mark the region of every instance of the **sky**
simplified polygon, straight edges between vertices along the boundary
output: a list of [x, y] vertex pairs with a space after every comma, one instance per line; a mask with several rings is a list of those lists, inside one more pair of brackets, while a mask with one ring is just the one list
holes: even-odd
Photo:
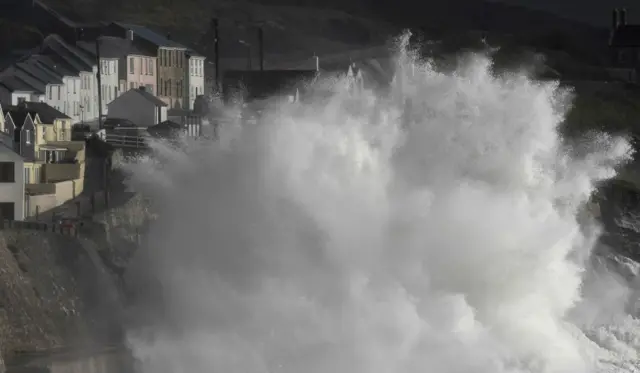
[[500, 2], [517, 5], [520, 5], [535, 9], [539, 9], [551, 12], [563, 17], [571, 18], [576, 20], [586, 22], [594, 25], [606, 27], [610, 25], [611, 19], [611, 12], [614, 7], [626, 7], [627, 11], [627, 20], [631, 23], [640, 23], [640, 0], [499, 0]]

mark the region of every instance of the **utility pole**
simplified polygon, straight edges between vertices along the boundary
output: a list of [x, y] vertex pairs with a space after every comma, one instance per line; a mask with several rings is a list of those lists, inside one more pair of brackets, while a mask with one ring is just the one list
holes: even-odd
[[102, 118], [102, 96], [101, 87], [102, 89], [101, 80], [101, 74], [100, 51], [100, 36], [99, 34], [95, 41], [96, 52], [97, 66], [97, 82], [98, 88], [97, 86], [98, 92], [98, 121], [99, 129], [103, 129]]
[[259, 25], [258, 32], [259, 53], [260, 63], [260, 71], [264, 71], [264, 40], [263, 27]]
[[218, 18], [214, 18], [212, 21], [212, 26], [214, 30], [214, 46], [215, 60], [214, 62], [216, 91], [220, 92], [220, 87], [221, 87], [219, 79], [219, 65], [220, 61], [219, 54], [219, 35]]

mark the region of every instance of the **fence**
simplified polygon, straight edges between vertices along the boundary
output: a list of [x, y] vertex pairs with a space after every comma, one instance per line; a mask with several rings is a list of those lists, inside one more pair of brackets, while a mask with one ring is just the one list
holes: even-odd
[[128, 148], [143, 149], [148, 147], [147, 140], [148, 136], [143, 134], [135, 134], [113, 133], [106, 133], [104, 136], [107, 143], [116, 147]]
[[51, 223], [35, 221], [25, 221], [3, 220], [0, 223], [0, 230], [10, 229], [17, 230], [27, 230], [47, 232], [76, 237], [78, 236], [80, 227], [79, 225], [60, 223]]

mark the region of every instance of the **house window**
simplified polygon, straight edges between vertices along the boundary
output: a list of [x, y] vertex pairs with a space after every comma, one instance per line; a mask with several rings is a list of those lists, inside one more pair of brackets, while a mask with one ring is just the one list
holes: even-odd
[[25, 166], [24, 171], [24, 183], [27, 184], [31, 184], [31, 177], [30, 168], [26, 168]]
[[57, 88], [57, 95], [56, 99], [60, 99], [61, 95], [61, 87], [59, 86], [55, 87]]
[[134, 82], [130, 82], [129, 85], [129, 87], [130, 89], [134, 89]]
[[165, 94], [164, 93], [164, 80], [162, 79], [159, 80], [159, 84], [158, 93], [161, 95]]
[[0, 182], [5, 183], [11, 183], [15, 182], [15, 164], [12, 162], [0, 162]]
[[170, 78], [168, 81], [167, 79], [167, 95], [170, 96], [172, 95], [172, 84], [171, 86], [172, 82]]
[[147, 84], [146, 86], [145, 84], [146, 90], [146, 91], [152, 94], [154, 94], [153, 90], [153, 86], [151, 84]]
[[133, 74], [135, 72], [134, 63], [134, 58], [132, 57], [130, 58], [129, 59], [129, 70], [130, 74]]
[[114, 100], [118, 95], [118, 87], [114, 86], [113, 89], [113, 94]]
[[34, 168], [34, 183], [39, 183], [41, 179], [40, 178], [40, 168]]
[[154, 75], [154, 61], [155, 60], [151, 59], [149, 61], [149, 69], [150, 75]]
[[142, 58], [140, 62], [141, 62], [141, 74], [145, 75], [147, 74], [146, 71], [146, 59]]
[[24, 103], [26, 100], [26, 98], [24, 97], [18, 97], [18, 104]]
[[15, 203], [13, 202], [1, 202], [0, 205], [0, 219], [7, 220], [15, 220]]
[[31, 144], [32, 141], [31, 136], [31, 131], [29, 130], [25, 130], [25, 143], [27, 144]]

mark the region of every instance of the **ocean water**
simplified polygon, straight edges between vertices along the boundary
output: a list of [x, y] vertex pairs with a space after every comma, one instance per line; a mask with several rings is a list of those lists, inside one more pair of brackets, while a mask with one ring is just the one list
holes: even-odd
[[[557, 130], [571, 104], [571, 93], [550, 82], [536, 82], [520, 71], [497, 76], [491, 72], [491, 58], [481, 54], [467, 55], [453, 72], [440, 73], [427, 61], [419, 61], [406, 45], [407, 36], [399, 39], [393, 82], [388, 90], [351, 93], [343, 79], [319, 82], [303, 104], [272, 103], [257, 123], [221, 127], [218, 141], [183, 139], [179, 144], [153, 143], [153, 155], [127, 164], [130, 187], [147, 196], [158, 215], [139, 254], [145, 258], [140, 270], [155, 282], [138, 310], [145, 321], [130, 328], [127, 340], [144, 373], [423, 373], [527, 373], [640, 372], [640, 329], [633, 278], [622, 274], [625, 259], [596, 244], [603, 228], [583, 210], [597, 184], [615, 176], [615, 166], [629, 159], [632, 150], [627, 140], [596, 133], [578, 145], [562, 138]], [[225, 108], [230, 117], [237, 114], [236, 108]]]

